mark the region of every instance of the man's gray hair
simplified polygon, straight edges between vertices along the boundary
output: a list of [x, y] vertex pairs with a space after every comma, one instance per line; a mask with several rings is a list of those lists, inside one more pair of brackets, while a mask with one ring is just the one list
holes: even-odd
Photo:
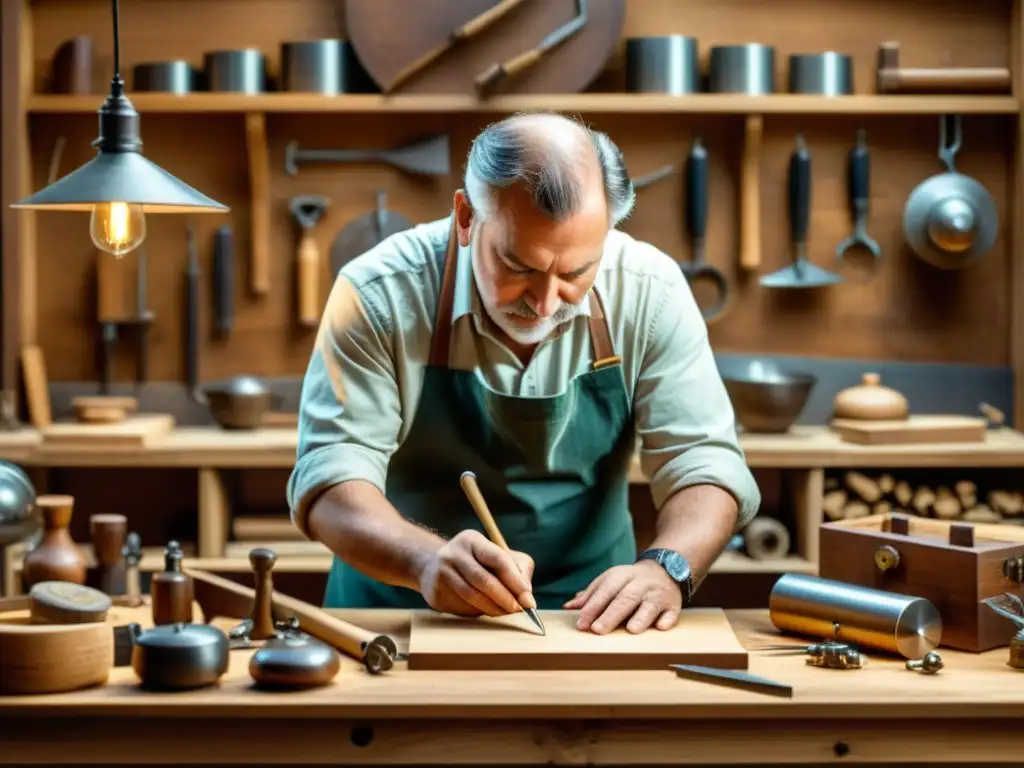
[[[465, 191], [472, 206], [486, 220], [493, 212], [493, 197], [496, 189], [509, 187], [518, 182], [525, 186], [538, 210], [558, 221], [564, 220], [578, 211], [584, 196], [583, 182], [587, 175], [581, 171], [581, 165], [590, 161], [579, 152], [543, 151], [544, 140], [518, 124], [514, 117], [488, 126], [474, 141], [469, 153], [464, 180]], [[630, 215], [635, 201], [635, 193], [621, 151], [606, 134], [593, 130], [577, 121], [563, 118], [572, 122], [585, 134], [594, 150], [599, 164], [612, 228]]]

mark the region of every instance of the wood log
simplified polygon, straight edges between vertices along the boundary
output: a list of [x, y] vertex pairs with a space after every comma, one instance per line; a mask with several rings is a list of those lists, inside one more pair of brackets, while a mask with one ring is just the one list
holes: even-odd
[[1018, 492], [997, 491], [993, 491], [988, 494], [987, 498], [989, 506], [1000, 513], [1001, 516], [1012, 517], [1019, 515], [1024, 511], [1024, 495]]
[[879, 501], [874, 504], [871, 511], [873, 515], [885, 515], [892, 512], [892, 504], [887, 501]]
[[893, 493], [896, 483], [894, 477], [890, 474], [883, 474], [878, 478], [877, 483], [881, 493], [887, 495]]
[[968, 480], [961, 480], [955, 484], [954, 490], [964, 510], [974, 507], [977, 503], [977, 488], [976, 484]]
[[855, 493], [865, 502], [871, 504], [880, 500], [882, 494], [880, 489], [878, 483], [861, 473], [852, 471], [846, 473], [844, 477], [845, 484], [847, 488]]
[[913, 498], [913, 491], [909, 483], [905, 481], [898, 481], [894, 488], [893, 494], [897, 503], [900, 507], [905, 509], [909, 507]]
[[839, 520], [845, 518], [844, 509], [848, 500], [848, 495], [846, 491], [842, 490], [832, 490], [825, 494], [823, 500], [823, 509], [825, 517], [831, 521]]
[[1001, 523], [1003, 519], [1001, 514], [984, 504], [979, 504], [974, 507], [965, 511], [962, 515], [961, 519], [968, 522], [977, 523]]
[[844, 507], [844, 519], [854, 519], [870, 516], [870, 508], [866, 503], [859, 501], [851, 501]]
[[925, 486], [920, 486], [914, 493], [911, 501], [911, 505], [918, 515], [927, 516], [932, 506], [936, 499], [935, 493], [929, 488]]
[[958, 518], [963, 511], [963, 507], [960, 501], [949, 488], [942, 486], [937, 489], [935, 500], [932, 505], [932, 511], [937, 518], [944, 520], [950, 520]]

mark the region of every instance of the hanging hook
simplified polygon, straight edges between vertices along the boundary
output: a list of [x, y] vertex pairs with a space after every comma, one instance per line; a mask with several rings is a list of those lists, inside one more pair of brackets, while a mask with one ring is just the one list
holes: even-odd
[[[941, 115], [940, 120], [940, 145], [938, 154], [941, 162], [946, 166], [947, 172], [955, 173], [955, 158], [961, 146], [962, 140], [962, 124], [960, 115]], [[950, 131], [953, 135], [952, 145], [948, 143], [948, 135]], [[951, 131], [946, 129], [949, 124]]]

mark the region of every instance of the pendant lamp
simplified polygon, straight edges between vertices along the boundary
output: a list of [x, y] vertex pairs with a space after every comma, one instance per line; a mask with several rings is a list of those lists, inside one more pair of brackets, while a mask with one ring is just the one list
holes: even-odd
[[91, 145], [97, 149], [97, 156], [81, 167], [20, 202], [12, 204], [11, 208], [44, 211], [91, 211], [90, 232], [93, 242], [98, 248], [119, 258], [137, 248], [146, 236], [145, 214], [154, 213], [222, 213], [230, 209], [182, 182], [142, 155], [138, 113], [124, 93], [124, 83], [120, 75], [119, 0], [112, 0], [114, 55], [114, 72], [109, 95], [99, 110], [99, 136]]

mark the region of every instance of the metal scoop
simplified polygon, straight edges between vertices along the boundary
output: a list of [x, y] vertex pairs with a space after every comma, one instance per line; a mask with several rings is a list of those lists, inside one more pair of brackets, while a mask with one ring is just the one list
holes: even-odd
[[794, 249], [794, 258], [791, 265], [760, 278], [759, 283], [770, 288], [808, 288], [828, 286], [843, 282], [843, 277], [815, 265], [806, 259], [806, 246], [809, 223], [811, 183], [811, 159], [802, 135], [796, 137], [796, 148], [790, 158], [789, 169], [788, 192], [791, 236]]
[[706, 228], [708, 212], [708, 155], [699, 136], [693, 142], [686, 164], [686, 212], [687, 226], [691, 240], [692, 260], [681, 264], [681, 269], [692, 287], [699, 281], [706, 281], [712, 285], [716, 297], [713, 304], [701, 307], [701, 312], [706, 321], [718, 317], [726, 307], [728, 298], [728, 282], [722, 272], [705, 261]]

